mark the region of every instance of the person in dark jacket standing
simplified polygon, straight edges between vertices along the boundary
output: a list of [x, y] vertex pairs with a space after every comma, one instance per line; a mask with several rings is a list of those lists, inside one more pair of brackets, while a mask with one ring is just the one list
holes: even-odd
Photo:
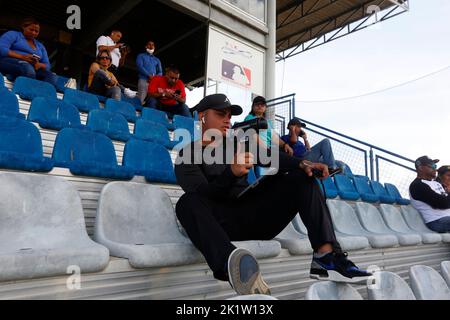
[[[194, 142], [181, 151], [177, 160], [175, 170], [178, 182], [186, 193], [180, 199], [176, 208], [178, 218], [193, 243], [203, 254], [216, 279], [229, 282], [238, 294], [270, 294], [270, 289], [262, 278], [258, 263], [251, 253], [243, 249], [237, 249], [231, 241], [271, 240], [284, 230], [299, 212], [309, 232], [310, 241], [315, 252], [311, 269], [311, 277], [315, 279], [354, 283], [367, 280], [370, 274], [357, 268], [342, 251], [334, 232], [331, 217], [325, 201], [313, 176], [313, 170], [321, 171], [325, 179], [328, 175], [327, 165], [311, 163], [280, 153], [278, 174], [267, 178], [255, 188], [240, 196], [248, 186], [247, 175], [254, 165], [255, 159], [251, 153], [237, 152], [230, 153], [225, 150], [236, 143], [226, 138], [231, 126], [231, 116], [243, 114], [240, 106], [232, 105], [226, 95], [216, 94], [205, 98], [193, 109], [198, 112], [202, 126], [203, 136], [201, 140]], [[210, 162], [209, 155], [223, 154], [223, 162]], [[216, 139], [211, 139], [209, 134], [215, 135]]]

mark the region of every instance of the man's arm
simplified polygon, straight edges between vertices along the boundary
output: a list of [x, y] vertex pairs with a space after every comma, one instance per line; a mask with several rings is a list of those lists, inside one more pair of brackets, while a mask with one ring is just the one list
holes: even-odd
[[97, 47], [99, 51], [103, 51], [106, 50], [110, 52], [116, 49], [121, 47], [124, 44], [122, 43], [118, 43], [114, 45], [110, 46], [107, 45], [107, 37], [103, 36], [97, 40]]
[[423, 202], [429, 205], [434, 209], [439, 209], [444, 210], [450, 208], [450, 196], [441, 195], [433, 191], [431, 187], [422, 182], [418, 183], [416, 181], [410, 188], [410, 192], [413, 199]]

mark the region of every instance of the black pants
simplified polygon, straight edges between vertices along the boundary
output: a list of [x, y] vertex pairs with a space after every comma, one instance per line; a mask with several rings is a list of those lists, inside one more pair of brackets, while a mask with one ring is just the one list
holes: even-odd
[[336, 251], [340, 252], [341, 248], [336, 238], [329, 210], [317, 183], [300, 170], [296, 170], [289, 173], [268, 178], [257, 187], [240, 199], [223, 201], [209, 199], [197, 193], [189, 193], [182, 196], [177, 205], [176, 210], [178, 218], [193, 243], [203, 254], [216, 279], [227, 281], [226, 267], [229, 255], [236, 249], [230, 241], [271, 240], [281, 233], [299, 212], [309, 234], [309, 238], [313, 248], [316, 252], [323, 244], [331, 244]]

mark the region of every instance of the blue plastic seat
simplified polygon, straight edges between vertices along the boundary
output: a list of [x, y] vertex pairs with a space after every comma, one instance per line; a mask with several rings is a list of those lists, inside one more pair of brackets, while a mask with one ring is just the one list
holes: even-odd
[[96, 110], [100, 108], [99, 99], [94, 95], [90, 93], [72, 89], [66, 88], [64, 96], [64, 100], [65, 102], [73, 104], [79, 111], [83, 112], [88, 113], [93, 110]]
[[379, 198], [381, 203], [386, 204], [394, 204], [396, 201], [395, 197], [390, 196], [382, 184], [376, 181], [370, 181], [370, 182], [372, 189], [374, 192]]
[[56, 88], [57, 92], [62, 93], [64, 93], [66, 89], [66, 87], [65, 86], [70, 79], [66, 77], [58, 75], [56, 84]]
[[173, 184], [177, 183], [171, 158], [166, 148], [159, 144], [135, 139], [131, 139], [125, 146], [123, 161], [123, 165], [134, 169], [136, 175], [140, 175], [145, 177], [148, 182], [155, 182]]
[[129, 103], [134, 106], [134, 108], [138, 111], [142, 111], [143, 109], [143, 107], [139, 98], [135, 97], [136, 98], [130, 98], [124, 95], [122, 95], [122, 101], [125, 102]]
[[335, 184], [338, 190], [338, 194], [341, 199], [355, 201], [360, 199], [360, 194], [357, 192], [353, 183], [347, 176], [343, 175], [336, 175], [334, 178]]
[[131, 180], [134, 176], [134, 171], [130, 168], [118, 165], [115, 150], [112, 141], [105, 135], [88, 130], [66, 128], [59, 132], [54, 147], [53, 156], [56, 166], [70, 169], [71, 173], [75, 175], [93, 177], [122, 180]]
[[33, 100], [31, 104], [28, 116], [28, 121], [38, 123], [41, 128], [59, 131], [65, 128], [81, 128], [85, 127], [81, 124], [79, 110], [72, 105], [61, 100], [38, 97]]
[[7, 89], [3, 87], [0, 87], [0, 115], [2, 116], [13, 117], [25, 120], [25, 115], [21, 114], [19, 110], [19, 105], [18, 100], [15, 94], [14, 94]]
[[163, 125], [169, 130], [175, 130], [175, 126], [171, 123], [170, 124], [169, 119], [166, 113], [155, 109], [149, 108], [144, 108], [142, 112], [142, 114], [141, 118], [144, 120], [148, 120], [154, 122], [159, 123]]
[[[335, 184], [332, 178], [329, 177], [323, 181], [323, 185], [325, 188], [325, 192], [327, 200], [328, 199], [333, 199], [337, 198], [339, 194]], [[318, 182], [319, 184], [322, 191], [323, 191], [322, 185], [319, 180]]]
[[398, 189], [395, 185], [386, 183], [385, 185], [387, 193], [396, 199], [396, 203], [400, 205], [410, 205], [411, 203], [411, 201], [402, 197]]
[[336, 163], [339, 167], [343, 168], [343, 174], [347, 176], [348, 178], [353, 179], [355, 175], [353, 173], [350, 167], [345, 163], [337, 160]]
[[31, 123], [17, 118], [0, 116], [0, 168], [15, 170], [19, 170], [35, 172], [48, 172], [52, 170], [54, 166], [54, 162], [50, 159], [43, 156], [43, 150], [41, 136], [39, 130]]
[[374, 192], [371, 187], [369, 183], [369, 179], [367, 177], [359, 176], [355, 176], [354, 179], [354, 183], [357, 191], [360, 195], [362, 200], [365, 202], [371, 203], [375, 203], [380, 201], [380, 199]]
[[5, 87], [4, 78], [3, 74], [1, 72], [0, 74], [0, 89]]
[[110, 112], [113, 112], [118, 113], [122, 115], [126, 118], [126, 120], [130, 122], [135, 123], [137, 119], [135, 107], [129, 103], [112, 99], [108, 99], [105, 105], [105, 109]]
[[[181, 148], [189, 144], [193, 141], [197, 141], [201, 138], [201, 134], [199, 129], [196, 125], [194, 119], [182, 116], [176, 115], [173, 119], [173, 124], [175, 127], [175, 135], [174, 140], [179, 144]], [[187, 130], [189, 133], [191, 138], [187, 141], [187, 135], [182, 133], [182, 132], [177, 130]]]
[[96, 132], [104, 134], [113, 140], [127, 142], [131, 137], [129, 130], [128, 123], [122, 115], [118, 113], [109, 112], [104, 110], [94, 110], [89, 113], [89, 115], [87, 123], [87, 127]]
[[247, 179], [247, 180], [250, 185], [256, 182], [257, 180], [256, 172], [255, 172], [256, 170], [255, 169], [251, 169], [249, 172]]
[[56, 99], [57, 95], [55, 87], [49, 83], [29, 78], [23, 77], [18, 77], [14, 83], [13, 92], [18, 95], [22, 99], [30, 101], [37, 97], [44, 97]]
[[161, 124], [150, 121], [140, 119], [136, 123], [134, 134], [135, 138], [146, 141], [160, 144], [167, 148], [172, 150], [177, 144], [177, 143], [170, 140], [169, 134], [167, 128]]

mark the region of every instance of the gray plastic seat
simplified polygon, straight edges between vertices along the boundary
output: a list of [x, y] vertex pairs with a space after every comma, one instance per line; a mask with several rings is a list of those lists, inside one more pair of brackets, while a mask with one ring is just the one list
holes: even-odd
[[226, 300], [231, 301], [248, 301], [267, 300], [278, 300], [277, 298], [267, 295], [249, 295], [245, 296], [239, 296], [228, 299]]
[[331, 214], [336, 231], [346, 235], [359, 236], [366, 237], [373, 248], [385, 248], [398, 246], [398, 240], [396, 236], [391, 233], [373, 233], [369, 232], [362, 227], [354, 210], [350, 205], [343, 201], [332, 200], [328, 200], [327, 203], [330, 209]]
[[374, 273], [375, 282], [376, 281], [374, 285], [368, 287], [368, 294], [369, 300], [416, 300], [414, 294], [409, 286], [401, 277], [394, 273], [383, 271]]
[[351, 286], [347, 284], [331, 282], [317, 282], [312, 285], [309, 289], [306, 295], [306, 300], [363, 300], [360, 294]]
[[379, 211], [376, 207], [368, 203], [356, 203], [356, 211], [362, 225], [367, 231], [374, 233], [379, 233], [394, 234], [397, 238], [401, 246], [409, 246], [416, 245], [421, 243], [421, 239], [418, 235], [402, 233], [396, 232], [388, 228], [385, 223], [382, 216]]
[[[187, 237], [182, 234], [177, 224], [176, 217], [171, 200], [163, 190], [155, 186], [145, 184], [114, 182], [104, 186], [99, 200], [95, 230], [95, 240], [110, 249], [111, 255], [116, 257], [127, 258], [132, 266], [136, 268], [143, 268], [177, 266], [199, 263], [204, 262], [204, 258]], [[281, 251], [281, 245], [275, 241], [249, 241], [235, 243], [236, 247], [244, 248], [250, 251], [258, 258], [276, 257]]]
[[445, 281], [440, 275], [437, 271], [427, 266], [415, 266], [410, 269], [410, 277], [411, 287], [415, 295], [418, 300], [450, 300], [450, 290]]
[[441, 263], [441, 272], [443, 276], [443, 277], [447, 283], [447, 284], [450, 288], [450, 261], [446, 261]]
[[408, 226], [413, 230], [421, 234], [423, 239], [423, 242], [427, 244], [432, 244], [441, 242], [450, 243], [450, 234], [441, 234], [434, 232], [427, 227], [421, 215], [414, 207], [410, 206], [402, 206], [401, 209], [404, 218]]
[[[341, 246], [342, 250], [347, 251], [353, 251], [365, 249], [370, 247], [369, 241], [366, 237], [360, 236], [352, 236], [344, 235], [336, 231], [335, 232], [338, 241]], [[308, 232], [299, 215], [293, 220], [292, 224], [295, 230], [302, 234], [307, 236]]]
[[76, 266], [80, 268], [82, 273], [92, 273], [101, 271], [106, 268], [109, 262], [109, 253], [106, 248], [92, 241], [87, 234], [80, 196], [70, 183], [61, 178], [34, 174], [0, 172], [0, 281], [24, 280], [28, 279], [66, 275], [70, 266]]
[[412, 230], [406, 223], [400, 211], [395, 207], [391, 205], [383, 204], [379, 206], [384, 220], [389, 228], [396, 232], [396, 233], [401, 234], [412, 236], [416, 237], [416, 244], [420, 244], [423, 240], [422, 235], [417, 232]]
[[302, 255], [311, 254], [313, 251], [309, 240], [307, 236], [296, 231], [294, 227], [291, 223], [274, 239], [280, 242], [283, 249], [287, 249], [291, 255]]

